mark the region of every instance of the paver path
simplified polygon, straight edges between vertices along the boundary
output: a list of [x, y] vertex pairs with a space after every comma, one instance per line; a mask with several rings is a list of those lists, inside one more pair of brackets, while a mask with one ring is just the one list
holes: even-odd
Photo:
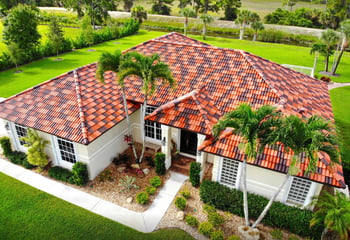
[[342, 83], [332, 82], [334, 83], [330, 83], [328, 86], [328, 90], [332, 90], [332, 89], [346, 86], [350, 86], [350, 83]]
[[137, 230], [146, 233], [154, 231], [154, 230], [167, 210], [183, 183], [188, 177], [184, 175], [173, 172], [171, 172], [170, 177], [162, 188], [150, 207], [144, 212], [135, 212], [89, 194], [43, 176], [19, 166], [13, 164], [0, 158], [0, 172], [17, 179], [38, 189], [76, 205], [86, 209], [92, 212], [113, 220]]

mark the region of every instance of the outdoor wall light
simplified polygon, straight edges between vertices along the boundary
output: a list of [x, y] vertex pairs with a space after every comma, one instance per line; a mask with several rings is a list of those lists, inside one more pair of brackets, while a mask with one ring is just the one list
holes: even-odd
[[201, 156], [202, 152], [202, 151], [197, 150], [197, 156]]
[[161, 142], [162, 144], [162, 146], [164, 146], [166, 145], [166, 138], [164, 136]]
[[5, 128], [8, 132], [10, 129], [8, 121], [5, 125]]

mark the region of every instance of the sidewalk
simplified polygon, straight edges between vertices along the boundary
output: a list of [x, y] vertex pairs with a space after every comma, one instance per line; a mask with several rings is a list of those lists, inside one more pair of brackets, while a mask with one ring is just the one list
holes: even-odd
[[15, 165], [5, 160], [0, 159], [0, 172], [17, 179], [25, 183], [59, 198], [97, 214], [125, 225], [139, 231], [146, 233], [154, 231], [154, 230], [167, 210], [180, 188], [182, 184], [188, 177], [171, 171], [170, 177], [167, 181], [150, 207], [144, 212], [135, 212], [99, 198], [63, 184], [35, 173], [22, 167]]

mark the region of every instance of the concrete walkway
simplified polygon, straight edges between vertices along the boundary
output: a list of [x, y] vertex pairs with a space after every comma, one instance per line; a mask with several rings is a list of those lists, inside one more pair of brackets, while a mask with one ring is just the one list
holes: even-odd
[[55, 181], [13, 164], [0, 158], [0, 172], [17, 179], [36, 188], [73, 204], [79, 206], [99, 215], [120, 223], [137, 230], [146, 233], [154, 231], [156, 227], [172, 202], [175, 196], [179, 190], [182, 184], [188, 177], [174, 172], [171, 172], [170, 178], [162, 188], [150, 207], [144, 212], [135, 212], [99, 198], [71, 187], [59, 182]]
[[350, 86], [350, 83], [344, 83], [332, 82], [334, 83], [330, 83], [328, 86], [328, 90], [332, 90], [332, 89], [346, 86]]

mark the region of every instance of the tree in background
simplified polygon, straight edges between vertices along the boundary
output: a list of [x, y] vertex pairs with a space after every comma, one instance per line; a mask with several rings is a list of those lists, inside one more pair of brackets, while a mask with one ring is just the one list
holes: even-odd
[[238, 8], [240, 8], [242, 4], [241, 5], [241, 0], [220, 0], [218, 3], [220, 7], [224, 12], [224, 18], [221, 18], [225, 20], [230, 20], [232, 21], [236, 19], [237, 18], [238, 10], [239, 12]]
[[21, 49], [24, 53], [29, 52], [36, 46], [39, 44], [40, 35], [37, 29], [38, 22], [37, 17], [39, 10], [34, 7], [20, 4], [16, 7], [12, 8], [7, 16], [4, 21], [3, 39], [6, 45], [8, 45], [11, 43], [15, 43], [19, 49]]
[[180, 10], [180, 15], [184, 17], [185, 18], [184, 25], [184, 35], [188, 36], [187, 35], [188, 21], [189, 16], [190, 17], [195, 17], [196, 15], [193, 9], [188, 7], [186, 7]]
[[320, 54], [324, 56], [326, 56], [326, 45], [322, 43], [314, 43], [311, 48], [310, 53], [310, 55], [315, 55], [313, 67], [313, 71], [315, 72], [317, 67], [317, 62]]
[[94, 32], [93, 28], [91, 24], [91, 19], [89, 15], [85, 15], [82, 20], [81, 23], [81, 35], [87, 45], [88, 44], [90, 47], [94, 42]]
[[330, 9], [334, 11], [334, 16], [339, 18], [340, 21], [350, 18], [350, 1], [348, 0], [328, 0], [327, 3], [327, 10]]
[[202, 35], [203, 33], [203, 37], [204, 41], [206, 39], [207, 25], [208, 24], [213, 22], [214, 20], [214, 19], [211, 15], [204, 13], [200, 16], [201, 21], [202, 19], [203, 25], [203, 30]]
[[345, 50], [348, 46], [349, 41], [350, 37], [350, 19], [349, 19], [342, 22], [341, 23], [340, 31], [342, 35], [340, 47], [340, 51], [338, 51], [336, 60], [333, 62], [332, 69], [332, 75], [334, 75], [335, 74], [342, 57]]
[[33, 5], [33, 6], [35, 5], [35, 1], [33, 0], [0, 0], [0, 9], [3, 14], [6, 14], [11, 8], [15, 7], [19, 4]]
[[141, 23], [142, 25], [143, 20], [147, 20], [147, 12], [143, 6], [139, 5], [138, 5], [134, 7], [133, 7], [131, 11], [131, 17], [138, 21], [140, 25]]
[[252, 12], [248, 10], [243, 10], [241, 11], [240, 11], [236, 20], [235, 19], [235, 23], [240, 25], [240, 35], [239, 39], [243, 41], [244, 33], [246, 26], [250, 24], [252, 15]]
[[15, 42], [11, 42], [8, 46], [7, 44], [7, 49], [9, 53], [10, 59], [15, 65], [18, 72], [18, 65], [22, 63], [24, 59], [24, 53], [22, 49], [20, 48], [19, 47]]
[[212, 0], [197, 0], [197, 2], [196, 7], [198, 8], [198, 12], [201, 13], [207, 13], [208, 11], [217, 12], [219, 11], [219, 7], [216, 1]]
[[327, 9], [327, 10], [321, 13], [320, 18], [320, 23], [322, 24], [323, 28], [328, 29], [326, 28], [336, 29], [339, 27], [340, 19], [339, 17], [335, 15], [335, 11], [332, 9]]
[[64, 34], [62, 29], [59, 24], [58, 18], [56, 16], [52, 15], [50, 19], [50, 22], [47, 36], [52, 46], [54, 52], [58, 55], [60, 49], [61, 49], [65, 39], [64, 38]]
[[133, 6], [133, 0], [123, 0], [124, 6], [123, 4], [124, 11], [129, 12], [130, 12]]
[[329, 61], [329, 57], [334, 53], [334, 45], [338, 42], [339, 38], [338, 34], [333, 30], [331, 29], [327, 29], [326, 31], [322, 32], [321, 39], [321, 41], [325, 44], [326, 48], [325, 57], [325, 71], [328, 72]]
[[254, 31], [253, 41], [256, 41], [258, 35], [258, 31], [260, 31], [264, 30], [264, 26], [262, 22], [259, 20], [260, 21], [256, 21], [251, 23], [251, 27]]
[[316, 206], [316, 210], [310, 222], [310, 225], [313, 226], [320, 223], [324, 225], [325, 227], [322, 233], [321, 240], [325, 239], [329, 239], [328, 233], [330, 232], [339, 236], [341, 240], [349, 240], [350, 224], [350, 201], [343, 193], [336, 192], [334, 196], [324, 190], [319, 196], [315, 198], [312, 204]]
[[152, 0], [153, 3], [152, 8], [152, 13], [163, 15], [170, 15], [171, 10], [170, 6], [167, 6], [172, 4], [173, 0]]
[[295, 6], [297, 2], [297, 0], [288, 0], [282, 5], [285, 5], [289, 7], [290, 7], [290, 11], [293, 11], [293, 6]]

